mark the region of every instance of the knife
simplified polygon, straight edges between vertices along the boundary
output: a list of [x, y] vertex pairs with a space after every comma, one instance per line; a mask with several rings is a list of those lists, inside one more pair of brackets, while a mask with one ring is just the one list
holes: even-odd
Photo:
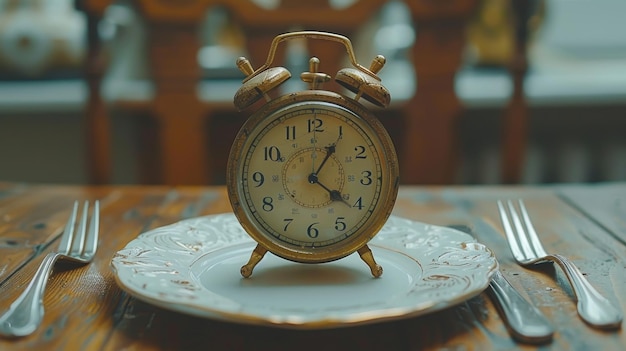
[[[526, 300], [521, 295], [510, 283], [504, 276], [498, 268], [493, 276], [487, 291], [497, 310], [503, 320], [511, 336], [520, 342], [536, 344], [551, 342], [554, 333], [554, 329], [545, 316], [533, 305]], [[448, 227], [467, 233], [476, 239], [470, 227], [463, 225], [452, 225]]]

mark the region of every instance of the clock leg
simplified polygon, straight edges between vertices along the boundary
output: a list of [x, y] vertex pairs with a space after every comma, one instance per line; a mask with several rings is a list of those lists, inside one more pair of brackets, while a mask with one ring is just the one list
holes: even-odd
[[367, 245], [365, 245], [357, 251], [362, 259], [369, 267], [373, 276], [377, 278], [381, 276], [383, 272], [383, 268], [376, 263], [372, 253], [370, 249]]
[[243, 277], [247, 278], [251, 276], [254, 268], [259, 262], [263, 257], [267, 251], [267, 250], [259, 245], [257, 245], [253, 251], [249, 260], [247, 264], [241, 267], [240, 271]]

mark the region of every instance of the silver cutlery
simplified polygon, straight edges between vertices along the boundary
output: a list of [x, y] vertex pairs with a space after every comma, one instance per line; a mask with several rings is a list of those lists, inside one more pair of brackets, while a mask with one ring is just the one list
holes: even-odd
[[[512, 337], [521, 342], [536, 344], [545, 343], [551, 341], [554, 333], [554, 329], [550, 323], [540, 310], [526, 300], [522, 296], [510, 283], [498, 269], [493, 276], [487, 291]], [[467, 233], [474, 236], [469, 229]]]
[[533, 305], [523, 298], [520, 294], [508, 281], [498, 269], [493, 277], [488, 291], [496, 302], [494, 303], [504, 320], [510, 334], [519, 341], [530, 343], [545, 343], [552, 339], [554, 331], [553, 327], [543, 314]]
[[99, 202], [96, 201], [92, 211], [91, 220], [87, 231], [87, 222], [89, 203], [85, 202], [83, 208], [82, 215], [75, 232], [75, 225], [78, 209], [78, 202], [74, 203], [72, 213], [66, 225], [57, 250], [46, 255], [26, 290], [12, 303], [9, 309], [0, 318], [0, 335], [7, 337], [16, 337], [28, 335], [35, 331], [41, 323], [44, 313], [43, 299], [45, 287], [53, 267], [57, 260], [65, 260], [80, 264], [86, 264], [92, 261], [97, 249], [99, 225]]
[[597, 291], [584, 277], [577, 267], [567, 258], [558, 254], [550, 254], [545, 251], [538, 237], [522, 200], [518, 200], [518, 204], [521, 214], [521, 220], [513, 203], [508, 200], [506, 208], [502, 202], [498, 200], [498, 206], [502, 222], [511, 251], [516, 261], [523, 266], [530, 266], [536, 263], [551, 261], [558, 264], [566, 275], [572, 287], [577, 300], [577, 309], [581, 318], [592, 326], [600, 328], [615, 328], [620, 326], [623, 318], [622, 314], [619, 309]]

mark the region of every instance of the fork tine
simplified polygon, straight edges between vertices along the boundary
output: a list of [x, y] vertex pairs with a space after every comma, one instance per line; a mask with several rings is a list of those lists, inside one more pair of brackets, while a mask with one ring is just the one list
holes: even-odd
[[527, 235], [531, 242], [531, 247], [536, 256], [541, 257], [547, 254], [544, 249], [538, 236], [533, 225], [526, 208], [523, 201], [520, 199], [518, 200], [520, 209], [527, 231], [526, 230]]
[[517, 237], [514, 232], [508, 217], [507, 211], [503, 205], [502, 201], [498, 200], [497, 203], [502, 223], [504, 228], [505, 234], [509, 243], [509, 247], [515, 259], [520, 259], [525, 256], [521, 250], [520, 244]]
[[88, 201], [85, 201], [79, 223], [73, 239], [72, 246], [70, 252], [71, 255], [75, 255], [77, 256], [81, 254], [84, 246], [85, 237], [86, 231], [86, 227], [88, 211], [89, 204]]
[[510, 213], [516, 229], [518, 239], [521, 246], [521, 250], [526, 254], [524, 255], [527, 259], [532, 253], [536, 253], [533, 247], [529, 241], [526, 231], [523, 225], [516, 209], [512, 201], [507, 201], [507, 202]]
[[94, 206], [92, 210], [92, 214], [89, 228], [85, 244], [84, 255], [90, 257], [94, 255], [97, 249], [99, 233], [99, 213], [100, 209], [98, 200], [95, 200]]
[[59, 244], [59, 251], [69, 252], [71, 246], [74, 230], [75, 222], [77, 215], [78, 205], [78, 201], [75, 201], [74, 203], [72, 212], [67, 222]]

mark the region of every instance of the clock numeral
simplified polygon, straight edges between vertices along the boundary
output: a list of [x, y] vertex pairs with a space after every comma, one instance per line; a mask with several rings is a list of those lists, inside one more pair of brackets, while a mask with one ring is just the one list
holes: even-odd
[[296, 126], [285, 126], [286, 132], [286, 140], [294, 140], [296, 137]]
[[361, 145], [357, 146], [353, 149], [356, 151], [356, 155], [355, 158], [358, 159], [365, 159], [367, 158], [366, 151], [366, 147]]
[[363, 205], [362, 197], [359, 197], [352, 207], [356, 208], [360, 210], [363, 209], [364, 206]]
[[256, 183], [255, 187], [259, 187], [263, 185], [264, 183], [264, 175], [260, 172], [254, 172], [252, 176], [252, 180]]
[[323, 126], [323, 122], [322, 120], [318, 118], [313, 118], [315, 119], [309, 119], [308, 122], [308, 131], [309, 133], [314, 132], [322, 132], [325, 130], [321, 127]]
[[284, 231], [286, 232], [288, 228], [289, 225], [293, 222], [293, 218], [286, 218], [282, 221], [286, 223], [285, 224], [283, 230]]
[[315, 225], [319, 224], [319, 222], [315, 222], [308, 226], [307, 231], [307, 235], [311, 238], [317, 238], [319, 235], [319, 231], [316, 227], [315, 229]]
[[336, 221], [335, 222], [335, 229], [338, 231], [344, 231], [347, 227], [347, 226], [344, 220], [345, 220], [345, 217], [337, 217]]
[[360, 183], [365, 186], [373, 184], [372, 183], [372, 177], [371, 179], [372, 172], [370, 171], [364, 171], [361, 173], [363, 177], [360, 179]]
[[273, 198], [271, 197], [265, 197], [264, 196], [263, 201], [262, 209], [267, 212], [271, 212], [274, 208], [273, 202]]
[[274, 146], [269, 146], [264, 147], [264, 160], [269, 161], [267, 160], [276, 161], [282, 161], [284, 160], [278, 147]]

